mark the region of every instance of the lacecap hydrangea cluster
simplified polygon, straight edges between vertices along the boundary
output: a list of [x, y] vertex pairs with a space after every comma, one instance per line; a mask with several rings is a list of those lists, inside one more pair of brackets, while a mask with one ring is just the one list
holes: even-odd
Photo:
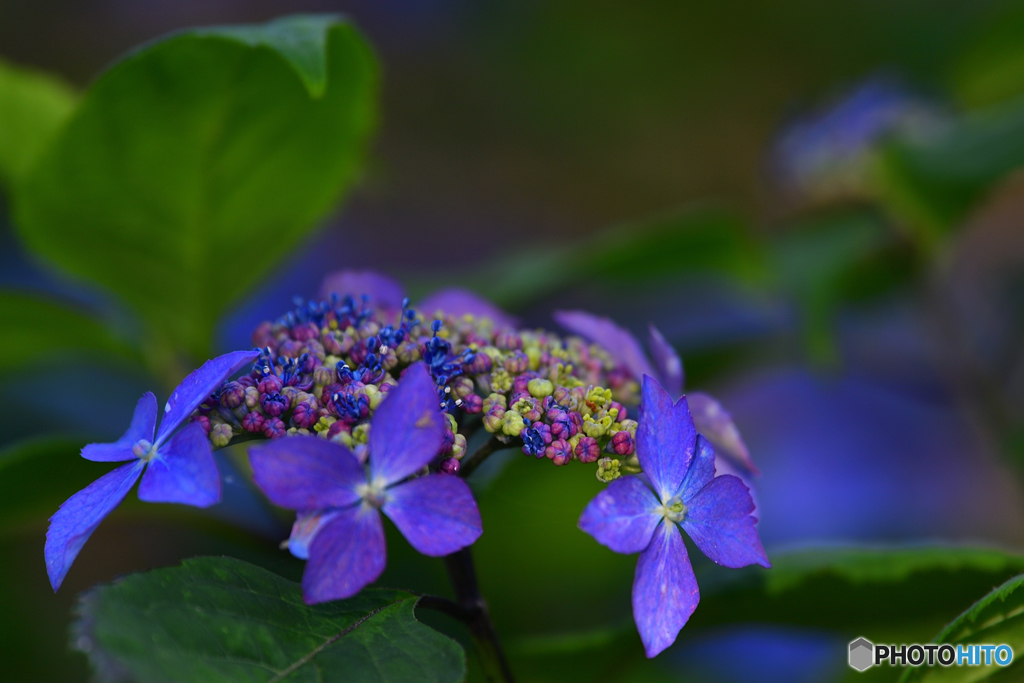
[[561, 336], [545, 330], [516, 329], [486, 316], [435, 311], [427, 320], [404, 300], [400, 311], [373, 305], [369, 296], [332, 294], [326, 302], [296, 302], [297, 308], [275, 321], [261, 323], [252, 336], [260, 355], [249, 374], [225, 383], [201, 405], [194, 418], [206, 431], [214, 447], [224, 447], [237, 440], [312, 434], [341, 443], [358, 454], [365, 452], [371, 416], [410, 365], [423, 360], [437, 388], [438, 401], [447, 418], [446, 444], [431, 469], [451, 474], [457, 473], [466, 451], [466, 434], [475, 421], [501, 443], [520, 447], [524, 453], [562, 466], [573, 460], [597, 464], [597, 478], [607, 481], [640, 469], [635, 453], [636, 423], [625, 406], [638, 403], [638, 384], [605, 349], [578, 336]]
[[[715, 562], [726, 567], [771, 566], [756, 531], [755, 503], [742, 479], [718, 470], [736, 466], [749, 474], [756, 471], [730, 414], [712, 396], [694, 391], [682, 396], [684, 377], [681, 359], [655, 328], [650, 328], [649, 359], [636, 337], [610, 320], [579, 311], [555, 312], [555, 321], [580, 337], [522, 329], [503, 311], [463, 290], [443, 290], [421, 304], [422, 318], [394, 282], [377, 274], [343, 271], [328, 277], [327, 291], [365, 294], [330, 294], [320, 303], [303, 303], [277, 321], [262, 323], [254, 333], [256, 349], [231, 352], [210, 360], [184, 378], [160, 410], [153, 392], [140, 397], [126, 433], [115, 442], [86, 444], [84, 459], [120, 464], [65, 501], [50, 520], [44, 551], [51, 586], [57, 591], [88, 538], [137, 483], [140, 500], [207, 507], [221, 501], [221, 479], [213, 450], [244, 440], [264, 439], [248, 451], [253, 483], [273, 504], [297, 512], [287, 548], [305, 561], [303, 599], [310, 604], [351, 597], [382, 575], [386, 557], [383, 516], [389, 517], [413, 548], [427, 556], [448, 556], [472, 545], [484, 531], [480, 513], [466, 479], [475, 465], [504, 444], [561, 466], [573, 460], [596, 465], [597, 478], [610, 483], [583, 511], [577, 526], [616, 553], [640, 553], [633, 588], [633, 615], [649, 658], [669, 647], [698, 604], [699, 592], [681, 532]], [[463, 466], [468, 436], [482, 430], [492, 435]], [[626, 406], [638, 405], [637, 422], [629, 418]]]

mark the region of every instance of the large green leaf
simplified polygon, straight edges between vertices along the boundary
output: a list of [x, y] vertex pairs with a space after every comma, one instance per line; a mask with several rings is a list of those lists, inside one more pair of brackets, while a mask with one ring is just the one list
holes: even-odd
[[71, 87], [54, 77], [37, 71], [20, 68], [0, 60], [0, 182], [11, 183], [21, 177], [74, 108], [76, 97]]
[[115, 336], [100, 322], [84, 314], [49, 299], [12, 291], [0, 291], [0, 308], [3, 312], [5, 322], [0, 330], [0, 371], [16, 368], [41, 358], [52, 360], [71, 353], [88, 352], [132, 356], [130, 348]]
[[[989, 592], [947, 626], [932, 642], [940, 644], [964, 645], [973, 644], [1007, 644], [1018, 654], [1024, 650], [1024, 575], [1018, 575]], [[914, 668], [907, 668], [899, 683], [919, 682], [924, 683], [968, 683], [976, 681], [1017, 681], [1024, 678], [1024, 662], [1016, 658], [1010, 666], [944, 667], [939, 666]]]
[[376, 116], [377, 66], [369, 48], [350, 23], [332, 16], [297, 16], [258, 26], [201, 29], [177, 33], [128, 55], [97, 79], [69, 121], [26, 178], [15, 198], [16, 223], [28, 246], [68, 272], [104, 285], [134, 306], [165, 341], [199, 359], [208, 357], [213, 327], [219, 315], [257, 281], [332, 209], [355, 178]]
[[210, 557], [187, 560], [179, 567], [136, 574], [90, 591], [81, 599], [74, 643], [88, 654], [101, 678], [127, 677], [138, 682], [229, 683], [252, 682], [404, 682], [459, 681], [465, 676], [465, 657], [458, 643], [418, 622], [413, 612], [420, 596], [397, 590], [367, 589], [350, 599], [311, 606], [303, 603], [301, 587], [265, 570], [235, 559]]

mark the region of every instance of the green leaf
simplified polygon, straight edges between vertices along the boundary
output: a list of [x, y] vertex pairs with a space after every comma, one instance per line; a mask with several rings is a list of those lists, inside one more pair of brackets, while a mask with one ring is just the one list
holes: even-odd
[[[1024, 575], [1019, 575], [1007, 581], [987, 594], [949, 624], [932, 642], [939, 644], [1007, 644], [1018, 654], [1024, 647], [1024, 589]], [[933, 667], [907, 668], [900, 679], [900, 683], [920, 682], [935, 683], [967, 683], [975, 681], [1001, 681], [1020, 680], [1024, 675], [1024, 663], [1016, 658], [1010, 666], [949, 667]]]
[[724, 623], [755, 621], [827, 628], [872, 639], [902, 628], [925, 640], [953, 614], [992, 586], [1024, 570], [1024, 557], [998, 550], [947, 545], [881, 548], [855, 547], [804, 550], [770, 554], [772, 569], [751, 568], [727, 571], [716, 568], [698, 577], [702, 600], [690, 623], [694, 629]]
[[924, 141], [895, 141], [886, 146], [879, 156], [876, 179], [882, 198], [895, 213], [912, 226], [924, 244], [931, 245], [955, 227], [995, 184], [1024, 164], [1024, 100], [1017, 100], [967, 115], [937, 136]]
[[334, 207], [356, 177], [375, 118], [378, 72], [372, 52], [348, 22], [332, 16], [297, 16], [254, 27], [208, 28], [177, 33], [132, 53], [99, 77], [67, 124], [25, 180], [15, 198], [15, 220], [26, 245], [68, 272], [107, 287], [139, 310], [159, 337], [198, 360], [208, 357], [214, 323], [230, 304], [238, 299]]
[[88, 654], [101, 678], [127, 677], [138, 682], [228, 683], [249, 682], [404, 682], [461, 681], [465, 674], [465, 656], [458, 643], [418, 622], [413, 612], [420, 596], [398, 590], [368, 589], [350, 599], [310, 606], [303, 603], [301, 587], [265, 570], [235, 559], [210, 557], [186, 560], [181, 566], [131, 575], [114, 583], [93, 589], [81, 599], [74, 643]]
[[107, 328], [97, 320], [49, 299], [11, 291], [0, 291], [0, 308], [4, 313], [4, 323], [0, 336], [0, 372], [20, 367], [40, 358], [52, 360], [68, 354], [78, 354], [85, 352], [109, 354], [131, 357], [133, 352]]
[[0, 60], [0, 181], [10, 184], [22, 176], [58, 129], [69, 116], [76, 102], [76, 96], [71, 87], [53, 76], [33, 70], [21, 68]]

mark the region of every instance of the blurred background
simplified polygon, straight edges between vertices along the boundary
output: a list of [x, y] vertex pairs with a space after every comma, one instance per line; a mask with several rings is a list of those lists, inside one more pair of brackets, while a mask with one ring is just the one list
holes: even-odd
[[[50, 73], [80, 92], [124, 52], [178, 28], [262, 21], [294, 12], [345, 12], [365, 34], [382, 66], [379, 119], [369, 154], [344, 205], [284, 254], [217, 318], [212, 353], [247, 347], [255, 324], [286, 312], [294, 296], [315, 297], [325, 273], [345, 266], [385, 271], [419, 295], [441, 285], [472, 286], [533, 325], [551, 327], [554, 309], [581, 308], [612, 317], [640, 335], [654, 322], [683, 355], [689, 388], [711, 391], [733, 415], [762, 474], [755, 481], [761, 534], [770, 555], [792, 547], [956, 543], [1020, 550], [1024, 541], [1024, 175], [1024, 2], [735, 0], [714, 3], [407, 0], [363, 2], [0, 0], [0, 60]], [[134, 312], [105, 289], [71, 277], [28, 248], [10, 213], [10, 193], [0, 186], [0, 287], [26, 295], [43, 295], [106, 323], [127, 351], [53, 349], [24, 361], [0, 364], [0, 575], [0, 658], [16, 680], [86, 681], [88, 660], [67, 647], [75, 595], [95, 583], [197, 554], [238, 555], [297, 578], [302, 565], [276, 549], [289, 523], [260, 505], [237, 473], [223, 505], [211, 514], [129, 502], [100, 526], [56, 597], [48, 588], [42, 556], [46, 517], [99, 471], [74, 457], [83, 442], [117, 438], [143, 390], [164, 398], [175, 382], [146, 359]], [[767, 608], [736, 624], [715, 614], [711, 589], [674, 647], [654, 662], [643, 661], [628, 609], [634, 558], [609, 553], [574, 527], [579, 513], [600, 487], [589, 467], [554, 468], [514, 455], [499, 460], [476, 485], [487, 532], [475, 548], [482, 586], [515, 668], [524, 680], [834, 681], [847, 675], [844, 651], [850, 637], [841, 620], [775, 619]], [[385, 585], [445, 593], [441, 564], [415, 555], [395, 533]], [[981, 574], [960, 581], [976, 590], [901, 632], [924, 641], [997, 581]]]

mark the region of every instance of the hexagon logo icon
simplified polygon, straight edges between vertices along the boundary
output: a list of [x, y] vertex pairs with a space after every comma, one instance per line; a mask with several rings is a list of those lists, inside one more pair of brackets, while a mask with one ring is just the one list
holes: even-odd
[[861, 637], [849, 643], [849, 651], [848, 660], [849, 666], [860, 672], [864, 671], [873, 665], [873, 653], [874, 645], [869, 641]]

